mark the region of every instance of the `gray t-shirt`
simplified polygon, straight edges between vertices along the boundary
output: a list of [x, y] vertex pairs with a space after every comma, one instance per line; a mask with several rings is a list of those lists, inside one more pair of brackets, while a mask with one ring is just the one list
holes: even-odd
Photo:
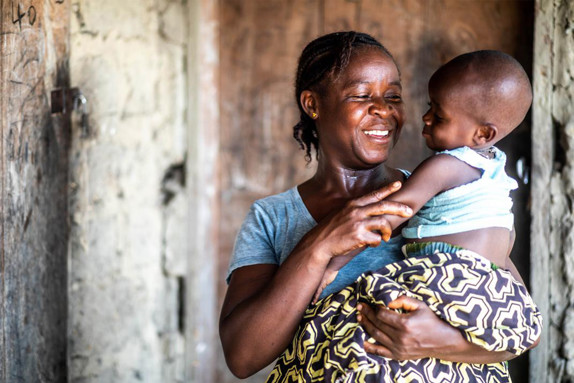
[[[259, 264], [271, 264], [280, 265], [287, 257], [305, 234], [317, 224], [305, 206], [296, 186], [284, 192], [255, 201], [242, 225], [236, 239], [227, 277], [228, 282], [233, 271], [241, 267]], [[363, 273], [370, 270], [376, 270], [390, 263], [403, 259], [401, 248], [404, 241], [400, 235], [374, 248], [368, 247], [356, 256], [340, 270], [335, 280], [323, 290], [320, 298], [339, 291], [353, 282]]]

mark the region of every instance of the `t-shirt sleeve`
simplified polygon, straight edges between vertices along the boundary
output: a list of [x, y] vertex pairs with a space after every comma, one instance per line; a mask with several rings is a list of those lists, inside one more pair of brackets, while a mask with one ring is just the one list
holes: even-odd
[[236, 238], [226, 280], [228, 284], [233, 271], [241, 267], [259, 264], [274, 264], [279, 265], [279, 256], [277, 255], [273, 245], [274, 241], [274, 223], [270, 216], [257, 201], [251, 207], [244, 221]]

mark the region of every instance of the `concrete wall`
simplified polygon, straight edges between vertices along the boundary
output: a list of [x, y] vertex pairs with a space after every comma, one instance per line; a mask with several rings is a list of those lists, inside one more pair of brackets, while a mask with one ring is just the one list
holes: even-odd
[[567, 1], [537, 0], [536, 5], [534, 79], [533, 127], [532, 216], [532, 292], [544, 315], [545, 328], [541, 345], [531, 353], [531, 382], [574, 382], [574, 152], [574, 2]]
[[74, 0], [72, 5], [70, 69], [72, 85], [80, 88], [89, 101], [89, 137], [80, 137], [80, 123], [76, 119], [72, 149], [70, 206], [71, 224], [69, 287], [69, 382], [174, 382], [183, 380], [184, 330], [187, 221], [189, 200], [186, 181], [186, 106], [187, 5], [185, 0]]

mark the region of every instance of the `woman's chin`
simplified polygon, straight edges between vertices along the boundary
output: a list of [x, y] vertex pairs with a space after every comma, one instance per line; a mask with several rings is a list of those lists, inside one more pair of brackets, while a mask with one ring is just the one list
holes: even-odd
[[389, 157], [389, 153], [387, 152], [383, 153], [377, 152], [379, 153], [373, 153], [364, 155], [360, 157], [361, 162], [364, 167], [367, 168], [372, 168], [380, 165], [387, 161]]

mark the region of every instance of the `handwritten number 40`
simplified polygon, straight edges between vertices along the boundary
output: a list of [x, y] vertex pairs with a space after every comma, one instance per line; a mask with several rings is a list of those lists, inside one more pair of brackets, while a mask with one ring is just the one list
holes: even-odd
[[[37, 14], [36, 9], [32, 4], [25, 12], [22, 7], [22, 6], [19, 2], [17, 8], [12, 4], [12, 20], [13, 24], [18, 24], [21, 29], [22, 25], [22, 20], [27, 16], [28, 21], [31, 26], [35, 25]], [[16, 9], [16, 14], [13, 13]]]

